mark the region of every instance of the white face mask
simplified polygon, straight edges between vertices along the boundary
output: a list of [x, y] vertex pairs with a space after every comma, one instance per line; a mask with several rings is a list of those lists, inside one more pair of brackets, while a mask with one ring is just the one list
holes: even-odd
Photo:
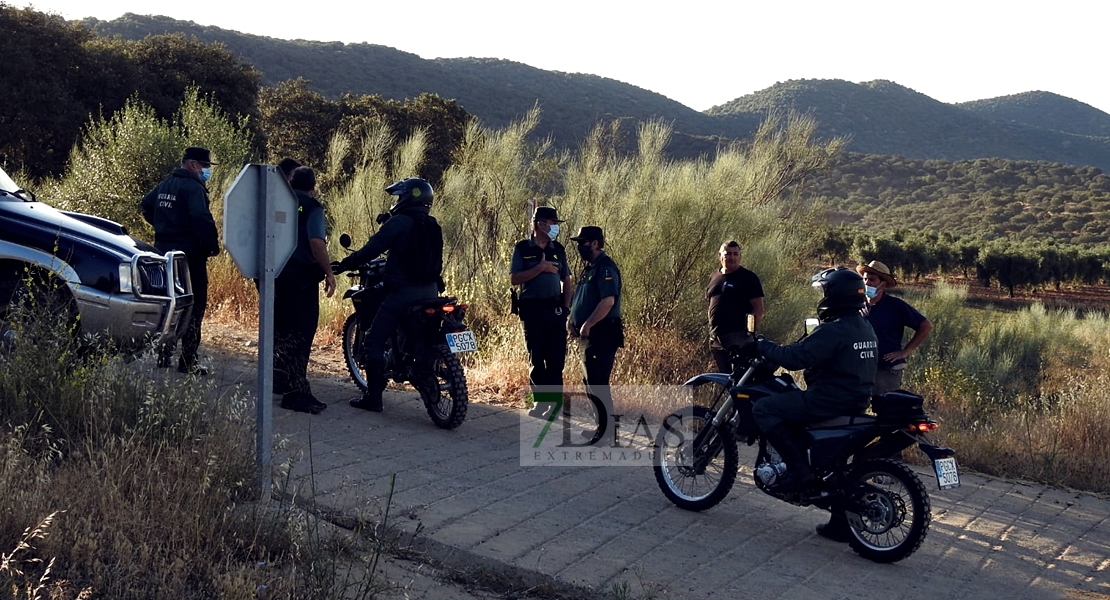
[[555, 240], [560, 230], [560, 229], [558, 224], [551, 224], [547, 233], [548, 239]]
[[865, 294], [867, 298], [875, 298], [877, 295], [878, 289], [877, 287], [869, 286], [865, 285]]

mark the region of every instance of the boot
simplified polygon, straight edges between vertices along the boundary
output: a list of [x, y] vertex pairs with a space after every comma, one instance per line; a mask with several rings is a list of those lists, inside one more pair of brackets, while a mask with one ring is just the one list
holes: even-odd
[[843, 543], [847, 543], [851, 536], [850, 527], [846, 519], [842, 513], [833, 512], [830, 516], [828, 523], [816, 526], [816, 531], [818, 535], [836, 542]]
[[376, 394], [368, 390], [359, 398], [350, 400], [349, 405], [353, 407], [374, 412], [383, 412], [384, 408], [381, 390]]
[[386, 385], [385, 378], [378, 373], [366, 369], [367, 381], [367, 389], [361, 398], [349, 400], [349, 405], [353, 407], [374, 412], [383, 412], [384, 409], [382, 396]]
[[797, 492], [809, 487], [817, 480], [816, 476], [809, 464], [805, 452], [788, 423], [781, 423], [770, 430], [764, 433], [764, 437], [778, 452], [787, 466], [787, 471], [785, 480], [775, 485], [774, 490], [780, 492]]

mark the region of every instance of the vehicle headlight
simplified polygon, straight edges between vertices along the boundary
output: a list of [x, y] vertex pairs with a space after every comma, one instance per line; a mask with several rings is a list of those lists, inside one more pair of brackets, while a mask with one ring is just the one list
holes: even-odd
[[121, 292], [126, 293], [137, 293], [141, 291], [141, 282], [134, 277], [134, 271], [130, 262], [119, 263], [119, 287]]

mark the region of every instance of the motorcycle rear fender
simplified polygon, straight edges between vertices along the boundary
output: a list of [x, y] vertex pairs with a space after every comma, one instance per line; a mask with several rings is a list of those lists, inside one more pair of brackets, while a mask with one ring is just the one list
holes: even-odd
[[691, 378], [684, 383], [683, 386], [696, 387], [708, 383], [714, 383], [724, 387], [730, 387], [730, 375], [721, 373], [704, 373]]
[[955, 452], [952, 448], [936, 446], [926, 441], [922, 441], [918, 443], [918, 448], [932, 460], [948, 458], [955, 456]]
[[359, 285], [355, 285], [348, 288], [344, 293], [343, 298], [344, 300], [349, 299], [355, 296], [355, 295], [363, 290], [363, 287]]

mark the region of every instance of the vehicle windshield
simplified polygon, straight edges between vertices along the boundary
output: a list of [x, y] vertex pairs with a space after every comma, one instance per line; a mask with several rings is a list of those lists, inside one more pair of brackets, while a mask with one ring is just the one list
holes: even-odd
[[14, 193], [20, 189], [18, 185], [0, 168], [0, 190]]

